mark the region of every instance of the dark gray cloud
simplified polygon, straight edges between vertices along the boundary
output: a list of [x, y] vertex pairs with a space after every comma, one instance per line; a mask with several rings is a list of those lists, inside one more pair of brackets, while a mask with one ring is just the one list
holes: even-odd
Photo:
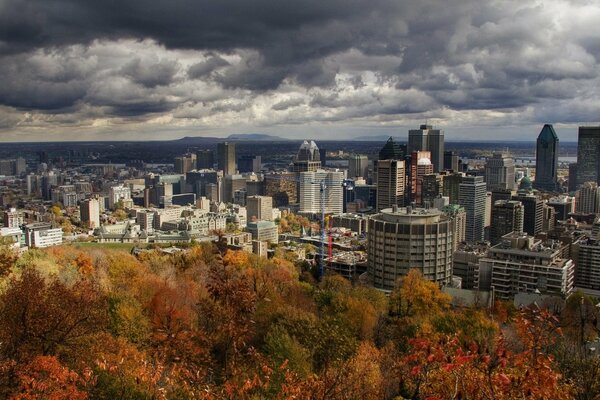
[[238, 123], [227, 116], [234, 113], [248, 123], [263, 126], [311, 121], [343, 122], [357, 119], [394, 124], [434, 115], [451, 125], [451, 119], [506, 122], [505, 118], [526, 118], [532, 123], [543, 122], [545, 116], [571, 123], [575, 114], [582, 122], [595, 119], [595, 106], [587, 106], [578, 111], [574, 105], [597, 104], [600, 85], [600, 31], [596, 28], [600, 10], [598, 4], [560, 0], [537, 2], [478, 0], [421, 1], [397, 0], [301, 0], [292, 2], [269, 0], [167, 0], [115, 2], [111, 0], [5, 0], [0, 3], [0, 109], [2, 127], [20, 122], [19, 113], [70, 114], [61, 119], [40, 118], [47, 123], [93, 123], [99, 119], [121, 118], [147, 120], [165, 114], [160, 121], [205, 126]]

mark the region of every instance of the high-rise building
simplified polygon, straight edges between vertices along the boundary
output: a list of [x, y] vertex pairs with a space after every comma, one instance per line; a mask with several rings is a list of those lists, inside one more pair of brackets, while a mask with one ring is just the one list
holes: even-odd
[[519, 201], [523, 204], [524, 214], [523, 231], [529, 235], [534, 236], [541, 232], [543, 228], [544, 208], [544, 202], [534, 194], [530, 193], [525, 193], [520, 191], [517, 195], [513, 196], [513, 200]]
[[550, 198], [547, 203], [549, 207], [550, 206], [554, 208], [555, 212], [555, 216], [557, 221], [563, 221], [569, 218], [569, 214], [575, 211], [574, 207], [575, 203], [573, 197], [565, 195], [561, 195], [556, 197]]
[[11, 208], [8, 210], [4, 211], [3, 216], [3, 221], [4, 227], [11, 228], [19, 228], [24, 222], [23, 213], [15, 208]]
[[439, 174], [428, 174], [422, 177], [422, 204], [427, 208], [432, 208], [434, 199], [437, 198], [443, 194], [443, 175]]
[[255, 220], [262, 220], [273, 221], [273, 206], [272, 208], [273, 201], [271, 197], [267, 196], [248, 196], [246, 200], [247, 216], [248, 223]]
[[578, 186], [577, 183], [577, 173], [578, 167], [577, 163], [570, 163], [568, 167], [568, 193], [572, 193], [576, 191]]
[[375, 287], [384, 290], [392, 290], [396, 283], [397, 279], [406, 275], [410, 269], [418, 269], [426, 279], [442, 284], [449, 284], [452, 272], [453, 232], [452, 221], [445, 215], [437, 209], [403, 208], [393, 207], [382, 211], [368, 220], [367, 248], [368, 260], [367, 270], [368, 276]]
[[485, 180], [489, 191], [502, 190], [510, 190], [514, 189], [515, 183], [515, 169], [514, 160], [507, 153], [494, 153], [492, 157], [487, 160], [485, 168]]
[[377, 206], [377, 210], [381, 210], [385, 208], [390, 208], [394, 206], [400, 206], [404, 204], [405, 184], [405, 162], [401, 160], [397, 160], [388, 159], [377, 161]]
[[592, 127], [585, 127], [579, 127], [578, 140], [577, 169], [577, 174], [576, 183], [578, 187], [586, 182], [593, 182], [600, 183], [600, 126]]
[[91, 229], [100, 228], [100, 205], [98, 199], [94, 198], [90, 198], [85, 200], [80, 203], [80, 218], [87, 228]]
[[459, 204], [459, 199], [460, 185], [462, 181], [465, 174], [461, 172], [453, 172], [455, 173], [444, 175], [443, 178], [443, 195], [449, 198], [450, 204]]
[[586, 213], [591, 214], [600, 212], [600, 188], [596, 182], [584, 182], [580, 187], [576, 194], [575, 206], [578, 213]]
[[434, 169], [430, 157], [431, 157], [431, 153], [427, 151], [416, 151], [411, 154], [410, 184], [410, 200], [417, 205], [422, 206], [422, 195], [423, 177], [426, 175], [432, 174]]
[[343, 189], [342, 185], [344, 178], [344, 173], [341, 171], [320, 170], [314, 171], [300, 172], [300, 177], [299, 194], [300, 212], [317, 214], [321, 212], [321, 182], [325, 184], [324, 201], [324, 209], [327, 214], [331, 213], [338, 214], [343, 212]]
[[351, 156], [349, 160], [348, 177], [351, 178], [361, 177], [366, 179], [368, 176], [369, 161], [367, 156], [355, 154]]
[[381, 160], [404, 160], [407, 154], [407, 146], [399, 144], [394, 141], [392, 137], [390, 137], [380, 151], [378, 159]]
[[254, 172], [257, 173], [261, 171], [262, 163], [261, 156], [245, 155], [238, 158], [238, 169], [240, 173]]
[[430, 159], [433, 166], [433, 172], [438, 172], [443, 170], [444, 162], [444, 130], [435, 129], [430, 125], [421, 125], [419, 129], [409, 130], [408, 143], [408, 153], [411, 154], [416, 151], [429, 151], [431, 154]]
[[265, 195], [269, 196], [273, 198], [273, 204], [275, 207], [279, 207], [297, 203], [298, 199], [298, 186], [296, 180], [296, 174], [291, 172], [287, 172], [285, 173], [273, 173], [265, 175]]
[[501, 242], [490, 249], [486, 257], [480, 260], [479, 283], [479, 290], [489, 290], [492, 286], [498, 298], [506, 300], [513, 298], [517, 293], [531, 293], [554, 294], [567, 296], [572, 292], [574, 284], [575, 266], [571, 259], [563, 258], [564, 245], [559, 242], [549, 243], [544, 243], [524, 233], [513, 232], [504, 236]]
[[545, 124], [540, 133], [537, 139], [536, 154], [536, 174], [534, 184], [535, 189], [547, 191], [556, 191], [558, 187], [557, 173], [558, 163], [558, 152], [559, 140], [552, 125]]
[[235, 174], [233, 175], [225, 175], [223, 178], [223, 182], [222, 201], [228, 203], [234, 202], [234, 194], [237, 190], [246, 189], [246, 179], [243, 175]]
[[492, 245], [499, 243], [504, 235], [513, 232], [523, 233], [524, 213], [524, 207], [520, 201], [506, 200], [498, 200], [493, 204], [491, 214], [491, 224], [490, 241]]
[[600, 291], [600, 241], [596, 238], [589, 238], [585, 237], [578, 241], [572, 245], [572, 255], [576, 264], [575, 281], [576, 288], [589, 289], [596, 291]]
[[467, 242], [475, 242], [484, 240], [485, 213], [486, 193], [486, 184], [481, 176], [464, 176], [459, 186], [459, 197], [458, 204], [464, 207], [466, 214], [466, 232], [465, 237]]
[[174, 169], [177, 174], [184, 174], [192, 170], [196, 167], [196, 154], [191, 153], [187, 153], [187, 154], [179, 156], [175, 158]]
[[459, 172], [459, 157], [457, 153], [453, 151], [444, 151], [444, 170], [451, 170], [455, 172]]
[[130, 188], [126, 186], [121, 185], [119, 186], [114, 186], [109, 189], [109, 208], [114, 210], [115, 205], [121, 201], [131, 200], [131, 192]]
[[196, 151], [196, 169], [199, 170], [206, 169], [210, 169], [214, 168], [214, 151], [209, 149], [200, 149]]
[[300, 172], [315, 171], [321, 168], [321, 164], [320, 153], [319, 149], [314, 141], [308, 142], [306, 139], [301, 145], [296, 157], [293, 162], [292, 172]]
[[218, 169], [223, 171], [224, 175], [231, 175], [236, 173], [236, 154], [235, 143], [227, 142], [219, 143], [218, 142], [217, 147]]
[[453, 239], [454, 243], [453, 245], [453, 249], [456, 250], [459, 244], [465, 241], [466, 227], [466, 214], [465, 209], [461, 206], [454, 204], [449, 204], [441, 207], [441, 211], [450, 218], [452, 222], [453, 232]]

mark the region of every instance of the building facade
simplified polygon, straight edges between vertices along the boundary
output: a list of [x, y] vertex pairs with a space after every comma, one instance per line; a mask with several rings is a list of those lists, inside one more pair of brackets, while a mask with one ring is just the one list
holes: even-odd
[[558, 152], [559, 140], [553, 126], [549, 124], [545, 124], [540, 133], [537, 139], [536, 148], [536, 174], [534, 183], [534, 187], [539, 190], [550, 191], [556, 191], [558, 188], [558, 180], [557, 176], [558, 164]]

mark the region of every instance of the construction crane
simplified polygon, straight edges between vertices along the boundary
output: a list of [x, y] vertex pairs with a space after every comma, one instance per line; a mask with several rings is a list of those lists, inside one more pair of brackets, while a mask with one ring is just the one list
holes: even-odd
[[[319, 255], [320, 259], [319, 266], [319, 277], [324, 276], [325, 262], [325, 254], [326, 232], [327, 228], [325, 216], [326, 193], [327, 187], [325, 180], [305, 180], [301, 179], [297, 176], [272, 174], [274, 175], [265, 175], [265, 179], [269, 179], [285, 181], [291, 181], [299, 183], [309, 183], [315, 185], [319, 185], [320, 207], [320, 234]], [[346, 190], [353, 190], [354, 186], [354, 180], [350, 179], [342, 179], [342, 187]], [[328, 248], [329, 256], [332, 257], [332, 241], [328, 240]]]

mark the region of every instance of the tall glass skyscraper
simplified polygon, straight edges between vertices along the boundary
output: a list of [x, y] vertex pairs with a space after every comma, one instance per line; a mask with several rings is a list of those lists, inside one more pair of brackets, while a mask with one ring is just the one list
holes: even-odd
[[418, 130], [410, 130], [408, 138], [408, 154], [411, 154], [416, 151], [427, 151], [431, 152], [431, 160], [434, 172], [442, 171], [444, 167], [444, 130], [435, 129], [430, 125], [421, 125]]
[[557, 185], [558, 151], [559, 140], [552, 125], [545, 124], [540, 133], [537, 139], [536, 156], [536, 174], [534, 184], [535, 189], [546, 191], [557, 191]]

